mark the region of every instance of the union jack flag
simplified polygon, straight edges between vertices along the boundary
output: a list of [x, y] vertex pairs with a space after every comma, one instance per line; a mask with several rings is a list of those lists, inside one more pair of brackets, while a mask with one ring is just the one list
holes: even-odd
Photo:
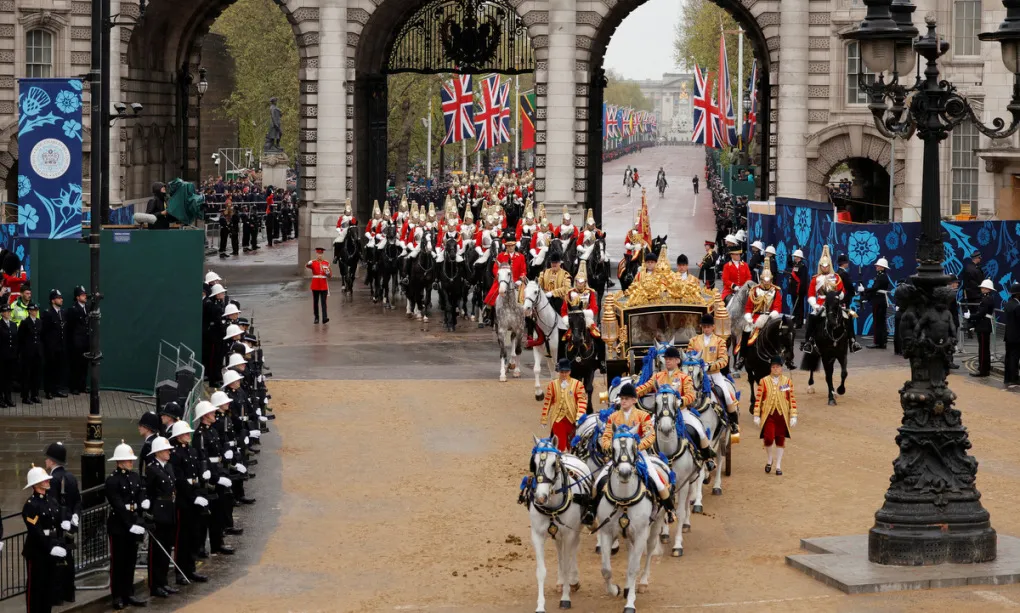
[[611, 138], [617, 138], [619, 134], [617, 121], [616, 117], [617, 109], [616, 105], [607, 105], [607, 135]]
[[721, 131], [720, 137], [723, 144], [730, 147], [734, 147], [738, 145], [736, 133], [735, 118], [732, 101], [731, 84], [726, 46], [725, 36], [721, 36], [720, 40], [719, 63], [719, 72], [718, 95], [717, 99], [719, 110], [720, 127]]
[[502, 120], [503, 101], [499, 75], [494, 74], [484, 79], [482, 83], [482, 96], [481, 109], [475, 116], [475, 123], [476, 145], [473, 152], [489, 149], [500, 143], [500, 124]]
[[748, 94], [750, 102], [750, 107], [742, 127], [742, 145], [745, 147], [753, 140], [756, 128], [758, 107], [757, 94], [757, 81], [758, 79], [756, 59], [752, 65], [748, 89]]
[[508, 81], [501, 86], [500, 94], [501, 92], [500, 110], [498, 118], [498, 128], [496, 145], [510, 141], [510, 118], [511, 112], [509, 103], [510, 95], [510, 82]]
[[719, 108], [711, 98], [711, 77], [709, 73], [703, 73], [699, 66], [695, 66], [695, 79], [692, 99], [694, 116], [694, 127], [692, 142], [698, 144], [702, 144], [710, 148], [721, 148], [721, 143], [719, 139]]
[[474, 101], [471, 75], [455, 75], [454, 79], [443, 85], [441, 94], [446, 134], [441, 144], [445, 145], [475, 137], [474, 122]]

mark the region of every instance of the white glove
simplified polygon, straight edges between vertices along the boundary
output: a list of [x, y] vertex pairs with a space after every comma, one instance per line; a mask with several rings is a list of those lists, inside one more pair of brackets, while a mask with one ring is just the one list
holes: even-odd
[[243, 441], [245, 445], [249, 445], [250, 441], [248, 436], [245, 436], [243, 440]]
[[519, 280], [515, 282], [515, 286], [519, 287], [522, 283], [521, 280]]
[[71, 525], [70, 521], [65, 520], [60, 523], [61, 528], [65, 531], [70, 531], [71, 529]]
[[259, 416], [259, 421], [262, 422], [267, 422], [268, 420], [269, 419], [265, 416]]
[[761, 420], [760, 416], [754, 416], [753, 421], [755, 426], [759, 426], [761, 421]]
[[141, 508], [144, 510], [149, 510], [151, 506], [151, 503], [149, 499], [144, 499], [141, 504]]
[[236, 464], [235, 469], [241, 474], [246, 474], [247, 470], [245, 466], [241, 464]]
[[137, 535], [144, 535], [145, 531], [144, 527], [139, 525], [134, 525], [129, 528], [129, 533]]
[[797, 418], [795, 415], [791, 420], [791, 427], [795, 427], [797, 424]]
[[208, 469], [201, 474], [203, 480], [208, 481], [211, 477], [211, 473]]
[[[257, 429], [250, 432], [250, 437], [256, 439], [260, 439], [261, 434], [260, 430]], [[246, 436], [245, 441], [245, 443], [248, 444], [248, 439]]]
[[859, 283], [857, 287], [857, 291], [859, 292], [863, 292], [865, 290], [864, 285]]
[[225, 477], [220, 477], [218, 480], [218, 484], [224, 487], [232, 487], [232, 482], [229, 478]]
[[744, 319], [745, 319], [747, 323], [752, 323], [752, 315], [749, 313], [745, 313], [744, 315]]
[[71, 522], [73, 526], [78, 527], [79, 525], [79, 517], [77, 513], [73, 513], [75, 514], [72, 514]]
[[307, 266], [310, 266], [312, 264], [312, 260], [309, 260], [307, 264]]
[[256, 409], [255, 413], [257, 416], [261, 416], [262, 414], [261, 409]]
[[228, 450], [223, 454], [225, 459], [229, 460], [233, 459], [234, 455], [232, 450]]
[[66, 557], [67, 551], [62, 547], [58, 546], [54, 546], [50, 551], [50, 555], [55, 557], [62, 558]]
[[969, 310], [968, 310], [963, 313], [964, 318], [969, 319], [971, 316]]
[[816, 309], [817, 307], [817, 302], [816, 298], [812, 297], [807, 298], [808, 303], [812, 309]]
[[552, 298], [553, 296], [553, 292], [549, 291], [550, 292], [545, 292], [546, 297], [548, 298]]
[[207, 507], [209, 503], [207, 499], [203, 497], [199, 496], [197, 497], [196, 497], [194, 502], [198, 506], [203, 507]]

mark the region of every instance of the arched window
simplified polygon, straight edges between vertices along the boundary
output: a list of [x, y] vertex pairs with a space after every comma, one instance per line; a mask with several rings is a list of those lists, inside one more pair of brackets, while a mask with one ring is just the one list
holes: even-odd
[[25, 37], [26, 55], [26, 77], [33, 78], [48, 78], [52, 76], [53, 70], [53, 36], [50, 32], [40, 29], [35, 29], [27, 32]]

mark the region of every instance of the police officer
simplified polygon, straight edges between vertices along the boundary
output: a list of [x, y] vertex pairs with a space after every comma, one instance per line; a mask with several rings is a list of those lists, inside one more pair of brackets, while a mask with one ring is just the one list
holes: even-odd
[[206, 487], [209, 492], [206, 496], [210, 501], [211, 514], [201, 531], [200, 544], [204, 546], [206, 528], [208, 532], [211, 554], [234, 555], [234, 549], [224, 544], [223, 535], [228, 523], [227, 516], [232, 513], [232, 505], [228, 499], [231, 493], [233, 484], [223, 468], [223, 446], [218, 432], [213, 426], [216, 420], [216, 407], [208, 401], [200, 401], [195, 408], [195, 418], [199, 424], [192, 437], [192, 446], [199, 451], [201, 469], [210, 471], [210, 475], [206, 482]]
[[18, 354], [21, 365], [21, 396], [23, 404], [41, 403], [39, 396], [39, 390], [41, 382], [43, 359], [43, 353], [41, 335], [41, 323], [38, 318], [39, 308], [35, 303], [28, 303], [27, 308], [29, 315], [18, 327]]
[[28, 472], [26, 489], [32, 488], [32, 492], [23, 508], [22, 515], [27, 531], [22, 552], [27, 564], [27, 580], [26, 601], [28, 613], [50, 613], [52, 609], [57, 575], [56, 570], [58, 566], [67, 566], [66, 558], [68, 554], [60, 527], [60, 509], [46, 494], [51, 478], [44, 468], [33, 466]]
[[87, 294], [83, 286], [77, 286], [74, 290], [74, 303], [66, 311], [67, 326], [66, 331], [68, 347], [67, 352], [70, 372], [69, 377], [69, 390], [72, 395], [77, 395], [85, 392], [88, 370], [88, 361], [85, 355], [89, 350], [89, 318], [87, 304]]
[[158, 413], [162, 423], [161, 435], [169, 439], [170, 438], [172, 426], [179, 421], [183, 419], [183, 411], [177, 402], [171, 401], [164, 404]]
[[146, 606], [147, 602], [135, 598], [133, 593], [134, 571], [138, 548], [146, 532], [142, 518], [142, 511], [150, 506], [142, 480], [138, 473], [132, 470], [135, 457], [131, 447], [123, 442], [115, 448], [114, 456], [108, 461], [116, 462], [116, 469], [105, 481], [105, 494], [111, 508], [107, 518], [107, 530], [110, 540], [110, 580], [113, 609], [121, 610], [129, 606]]
[[21, 322], [28, 317], [28, 305], [33, 301], [31, 300], [32, 292], [30, 282], [26, 281], [22, 284], [20, 296], [12, 303], [12, 319], [16, 325], [20, 325]]
[[153, 440], [162, 434], [162, 424], [158, 415], [153, 412], [149, 411], [142, 414], [137, 424], [139, 435], [143, 438], [143, 442], [139, 456], [140, 460], [139, 465], [140, 476], [145, 477], [145, 469], [149, 459], [148, 457], [151, 450]]
[[60, 527], [69, 542], [66, 560], [68, 564], [58, 569], [54, 586], [54, 605], [58, 605], [61, 601], [74, 602], [75, 600], [73, 535], [78, 532], [80, 515], [82, 507], [79, 485], [75, 477], [65, 469], [67, 454], [66, 449], [61, 442], [53, 442], [44, 450], [45, 466], [51, 478], [47, 495], [57, 505], [60, 515]]
[[179, 585], [184, 582], [207, 582], [208, 578], [195, 572], [195, 563], [198, 528], [203, 514], [208, 514], [209, 501], [201, 493], [202, 482], [199, 467], [197, 450], [190, 446], [192, 429], [185, 421], [178, 421], [172, 426], [170, 440], [173, 447], [170, 460], [175, 481], [177, 520], [174, 557], [178, 572], [177, 581]]
[[13, 382], [18, 366], [17, 335], [17, 326], [12, 320], [12, 310], [9, 304], [0, 304], [0, 408], [9, 408], [15, 406], [12, 396]]
[[986, 377], [990, 375], [991, 362], [990, 357], [990, 338], [993, 326], [995, 306], [995, 289], [994, 282], [990, 279], [985, 279], [979, 286], [981, 298], [976, 308], [970, 313], [969, 320], [978, 338], [978, 372], [969, 374], [974, 377]]
[[150, 535], [156, 542], [150, 541], [148, 556], [148, 583], [151, 596], [164, 598], [179, 591], [169, 585], [168, 574], [170, 563], [170, 553], [173, 548], [176, 534], [175, 485], [175, 476], [172, 465], [169, 463], [172, 447], [167, 439], [158, 435], [153, 439], [145, 473], [147, 498], [150, 504], [148, 511], [154, 525]]
[[797, 329], [803, 327], [804, 321], [804, 312], [809, 288], [812, 278], [807, 268], [803, 252], [797, 248], [792, 255], [793, 266], [787, 285], [787, 293], [793, 300], [792, 315]]
[[872, 303], [872, 314], [874, 341], [868, 348], [886, 349], [887, 340], [887, 318], [888, 296], [893, 287], [887, 274], [888, 262], [885, 258], [879, 258], [875, 264], [877, 272], [871, 287], [864, 292], [864, 298]]
[[66, 375], [67, 363], [67, 342], [65, 336], [65, 328], [66, 322], [62, 307], [63, 303], [63, 298], [59, 290], [52, 289], [49, 296], [51, 307], [42, 315], [42, 337], [44, 353], [44, 364], [45, 396], [48, 400], [54, 397], [66, 398], [67, 394], [62, 391]]

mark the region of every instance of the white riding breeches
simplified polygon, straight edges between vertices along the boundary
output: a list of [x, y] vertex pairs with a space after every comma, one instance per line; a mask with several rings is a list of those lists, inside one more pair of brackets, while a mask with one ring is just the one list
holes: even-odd
[[685, 408], [680, 411], [685, 425], [691, 425], [697, 432], [700, 438], [700, 445], [703, 449], [709, 446], [709, 440], [704, 425], [699, 418], [694, 415], [690, 410]]
[[[638, 452], [645, 464], [650, 477], [656, 488], [657, 492], [661, 493], [668, 490], [668, 484], [664, 483], [661, 476], [654, 466], [649, 460], [646, 451], [643, 450]], [[601, 480], [608, 472], [612, 466], [612, 461], [610, 460], [601, 468], [592, 484], [598, 484]]]
[[709, 377], [714, 384], [719, 386], [723, 393], [723, 402], [727, 408], [728, 412], [732, 412], [738, 409], [738, 402], [734, 385], [720, 372], [709, 374]]

